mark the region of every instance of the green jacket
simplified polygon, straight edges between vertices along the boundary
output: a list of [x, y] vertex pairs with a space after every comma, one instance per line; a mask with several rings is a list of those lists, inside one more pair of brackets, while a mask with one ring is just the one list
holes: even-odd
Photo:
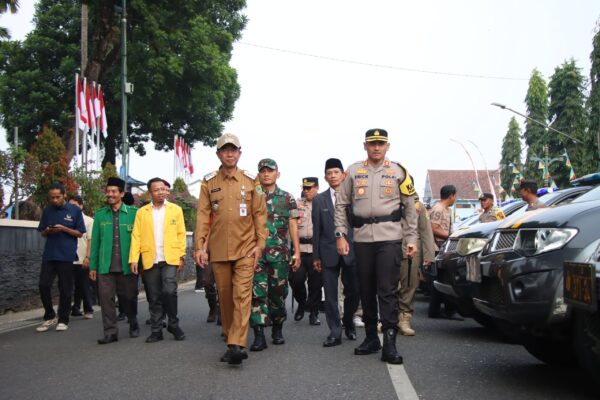
[[[109, 274], [112, 255], [113, 237], [113, 217], [111, 207], [104, 207], [96, 212], [94, 216], [94, 222], [92, 234], [92, 239], [89, 270], [96, 270], [101, 274]], [[137, 211], [137, 207], [128, 206], [123, 203], [120, 210], [119, 218], [121, 257], [123, 269], [123, 273], [127, 275], [131, 273], [129, 265], [129, 257], [131, 241], [131, 236]]]

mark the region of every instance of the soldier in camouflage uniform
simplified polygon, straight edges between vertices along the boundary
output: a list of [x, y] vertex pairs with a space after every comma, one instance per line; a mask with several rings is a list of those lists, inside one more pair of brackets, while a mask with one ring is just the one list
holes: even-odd
[[[250, 324], [254, 331], [255, 339], [250, 351], [260, 351], [267, 348], [266, 340], [264, 334], [264, 327], [272, 322], [272, 344], [279, 345], [285, 343], [282, 333], [282, 325], [286, 318], [285, 300], [288, 292], [288, 266], [291, 262], [296, 270], [301, 262], [297, 223], [298, 211], [296, 203], [292, 195], [280, 189], [276, 184], [279, 174], [276, 162], [271, 159], [263, 159], [258, 163], [259, 180], [266, 199], [268, 236], [266, 242], [265, 250], [256, 267], [253, 282], [252, 310], [250, 320]], [[290, 259], [288, 239], [288, 231], [294, 247], [294, 256]]]
[[483, 223], [492, 222], [505, 219], [503, 211], [494, 207], [494, 196], [490, 193], [483, 193], [479, 198], [480, 203], [482, 211], [479, 217], [479, 221]]

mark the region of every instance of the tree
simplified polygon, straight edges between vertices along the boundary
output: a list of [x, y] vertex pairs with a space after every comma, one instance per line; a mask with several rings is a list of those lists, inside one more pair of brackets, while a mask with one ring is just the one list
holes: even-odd
[[[231, 118], [235, 102], [239, 95], [236, 71], [229, 66], [233, 42], [238, 39], [247, 21], [240, 11], [245, 7], [245, 0], [216, 0], [208, 2], [185, 0], [175, 2], [166, 0], [153, 1], [131, 0], [128, 4], [128, 80], [135, 84], [135, 92], [129, 99], [129, 122], [128, 126], [130, 146], [141, 155], [145, 154], [144, 143], [152, 139], [157, 149], [172, 149], [174, 134], [182, 135], [191, 146], [195, 143], [213, 144], [223, 129], [223, 123]], [[2, 43], [0, 62], [0, 113], [4, 127], [19, 126], [27, 143], [31, 144], [43, 123], [60, 133], [71, 157], [74, 151], [73, 78], [79, 64], [80, 2], [75, 0], [40, 0], [36, 7], [35, 19], [36, 27], [23, 43], [10, 41]], [[114, 2], [89, 0], [89, 27], [91, 53], [84, 73], [87, 79], [102, 83], [108, 118], [108, 137], [101, 139], [106, 151], [103, 164], [110, 162], [114, 164], [117, 150], [121, 144], [120, 113], [120, 16], [115, 13]]]
[[527, 149], [526, 161], [523, 170], [528, 179], [536, 179], [539, 186], [543, 186], [543, 175], [538, 168], [538, 162], [531, 159], [534, 157], [543, 157], [543, 146], [547, 137], [547, 129], [541, 124], [547, 124], [548, 114], [548, 91], [546, 82], [540, 72], [535, 68], [530, 77], [528, 89], [525, 101], [527, 107], [526, 116], [540, 122], [539, 124], [528, 119], [525, 120], [525, 130], [523, 135]]
[[[7, 151], [0, 151], [0, 186], [10, 188], [11, 190], [7, 206], [13, 204], [19, 203], [25, 200], [35, 192], [39, 178], [40, 164], [36, 157], [22, 149], [11, 146]], [[18, 190], [15, 190], [15, 183], [18, 183]], [[6, 207], [1, 210], [4, 211]]]
[[512, 117], [509, 123], [507, 132], [503, 140], [501, 160], [500, 164], [502, 168], [501, 173], [501, 178], [502, 186], [507, 193], [511, 193], [511, 188], [515, 175], [513, 172], [513, 167], [521, 170], [521, 155], [522, 151], [521, 144], [521, 130], [518, 123], [514, 117]]
[[69, 173], [66, 152], [64, 145], [56, 133], [45, 126], [42, 131], [37, 137], [36, 143], [32, 147], [32, 153], [36, 158], [40, 165], [38, 176], [38, 183], [34, 193], [34, 197], [37, 203], [43, 206], [48, 203], [48, 189], [52, 183], [59, 181], [65, 186], [67, 193], [72, 194], [77, 192], [77, 184]]
[[[0, 14], [8, 12], [15, 14], [19, 7], [19, 0], [0, 0]], [[10, 35], [9, 31], [5, 27], [0, 27], [0, 39], [9, 39]]]
[[600, 171], [600, 86], [600, 24], [597, 24], [596, 33], [593, 39], [593, 49], [590, 55], [591, 64], [590, 75], [591, 90], [587, 102], [587, 107], [589, 114], [589, 131], [592, 138], [595, 138], [594, 148], [596, 157], [596, 171]]
[[[548, 133], [549, 158], [561, 156], [567, 150], [575, 173], [580, 176], [592, 172], [595, 168], [594, 161], [593, 140], [590, 133], [587, 129], [588, 117], [585, 107], [585, 80], [574, 60], [572, 59], [555, 68], [554, 73], [550, 80], [549, 87], [550, 102], [549, 107], [549, 118], [552, 122], [550, 126], [582, 142], [578, 143], [558, 133]], [[557, 162], [549, 166], [550, 172], [559, 187], [567, 186], [569, 182], [569, 169], [564, 162]]]
[[84, 202], [84, 211], [86, 215], [93, 216], [96, 211], [106, 205], [106, 198], [105, 191], [106, 183], [109, 177], [118, 177], [115, 166], [108, 162], [105, 167], [100, 171], [90, 170], [86, 171], [83, 167], [76, 168], [72, 173], [74, 181], [76, 182], [79, 188], [80, 194]]

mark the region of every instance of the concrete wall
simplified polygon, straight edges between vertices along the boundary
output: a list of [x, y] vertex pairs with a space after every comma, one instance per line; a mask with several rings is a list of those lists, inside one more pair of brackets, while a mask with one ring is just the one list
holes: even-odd
[[[38, 222], [32, 221], [19, 221], [0, 219], [0, 316], [10, 310], [19, 311], [41, 307], [38, 285], [42, 254], [45, 241], [37, 230]], [[192, 235], [188, 232], [187, 241], [188, 249], [185, 268], [179, 274], [179, 280], [184, 281], [195, 279], [196, 275], [194, 263], [192, 259]], [[58, 290], [55, 282], [53, 293], [58, 295]]]

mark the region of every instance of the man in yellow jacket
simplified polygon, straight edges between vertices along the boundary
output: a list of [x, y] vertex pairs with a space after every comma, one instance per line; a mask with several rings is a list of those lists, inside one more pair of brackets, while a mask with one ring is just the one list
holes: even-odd
[[168, 317], [168, 324], [167, 331], [173, 334], [176, 340], [183, 340], [186, 336], [179, 326], [179, 321], [177, 315], [177, 272], [184, 267], [186, 248], [186, 231], [182, 209], [178, 206], [167, 201], [168, 193], [166, 182], [160, 178], [152, 178], [147, 185], [152, 201], [138, 210], [133, 228], [129, 261], [132, 272], [138, 273], [138, 262], [141, 254], [143, 269], [143, 278], [149, 305], [152, 334], [146, 339], [146, 343], [153, 343], [163, 339], [161, 318], [163, 314], [163, 307]]

